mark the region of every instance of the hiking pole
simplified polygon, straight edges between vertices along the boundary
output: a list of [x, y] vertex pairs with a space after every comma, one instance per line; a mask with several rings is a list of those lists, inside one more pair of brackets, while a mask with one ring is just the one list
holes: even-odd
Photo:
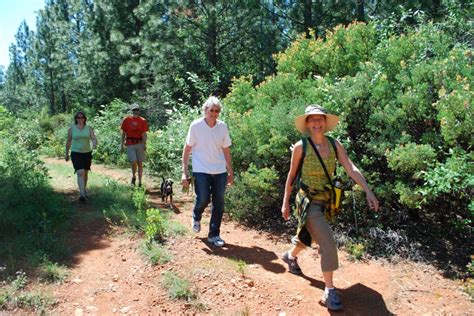
[[356, 233], [358, 233], [357, 214], [356, 216], [355, 201], [354, 192], [355, 191], [351, 190], [352, 202], [352, 206], [354, 215], [355, 229]]

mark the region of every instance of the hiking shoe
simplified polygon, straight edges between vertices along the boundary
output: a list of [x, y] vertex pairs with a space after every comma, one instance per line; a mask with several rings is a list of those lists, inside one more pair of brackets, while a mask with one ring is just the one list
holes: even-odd
[[85, 202], [86, 200], [86, 198], [85, 197], [81, 195], [79, 198], [80, 203], [81, 202]]
[[136, 182], [136, 177], [132, 177], [131, 180], [131, 185], [134, 186], [135, 186]]
[[193, 220], [192, 223], [192, 228], [195, 233], [199, 233], [201, 230], [201, 225], [200, 221], [197, 221]]
[[302, 271], [297, 262], [297, 258], [291, 259], [289, 257], [289, 252], [285, 252], [282, 256], [282, 260], [286, 263], [288, 264], [288, 268], [289, 272], [294, 274], [297, 275], [301, 275], [302, 273]]
[[324, 305], [330, 310], [337, 311], [342, 309], [343, 307], [340, 297], [336, 290], [337, 289], [329, 289], [328, 293], [327, 295], [325, 291], [322, 296], [321, 303]]
[[211, 243], [215, 246], [217, 247], [221, 247], [225, 245], [224, 239], [223, 241], [220, 237], [221, 236], [216, 236], [214, 237], [210, 237], [209, 236], [208, 241]]

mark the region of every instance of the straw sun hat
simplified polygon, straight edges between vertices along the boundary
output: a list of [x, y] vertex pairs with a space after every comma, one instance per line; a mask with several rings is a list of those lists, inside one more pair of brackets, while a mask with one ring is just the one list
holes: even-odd
[[325, 109], [318, 105], [315, 104], [307, 106], [305, 110], [305, 114], [296, 117], [295, 121], [295, 125], [298, 130], [302, 133], [307, 133], [308, 131], [306, 125], [306, 120], [308, 116], [313, 115], [325, 115], [326, 119], [326, 126], [324, 132], [330, 131], [335, 128], [339, 121], [339, 117], [332, 114], [328, 114]]

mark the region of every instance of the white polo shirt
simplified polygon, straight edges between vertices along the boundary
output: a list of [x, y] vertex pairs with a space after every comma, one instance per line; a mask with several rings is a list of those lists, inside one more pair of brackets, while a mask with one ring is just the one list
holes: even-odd
[[227, 126], [223, 121], [217, 120], [215, 126], [211, 128], [205, 121], [204, 117], [192, 121], [186, 139], [186, 144], [192, 147], [192, 168], [193, 172], [197, 172], [211, 174], [219, 174], [227, 172], [226, 164], [223, 149], [231, 146], [231, 140]]

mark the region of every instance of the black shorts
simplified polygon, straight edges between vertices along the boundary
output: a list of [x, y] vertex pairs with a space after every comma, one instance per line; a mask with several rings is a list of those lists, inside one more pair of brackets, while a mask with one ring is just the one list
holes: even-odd
[[84, 153], [75, 152], [71, 152], [71, 160], [73, 164], [75, 171], [83, 169], [88, 170], [90, 170], [92, 157], [92, 152]]

